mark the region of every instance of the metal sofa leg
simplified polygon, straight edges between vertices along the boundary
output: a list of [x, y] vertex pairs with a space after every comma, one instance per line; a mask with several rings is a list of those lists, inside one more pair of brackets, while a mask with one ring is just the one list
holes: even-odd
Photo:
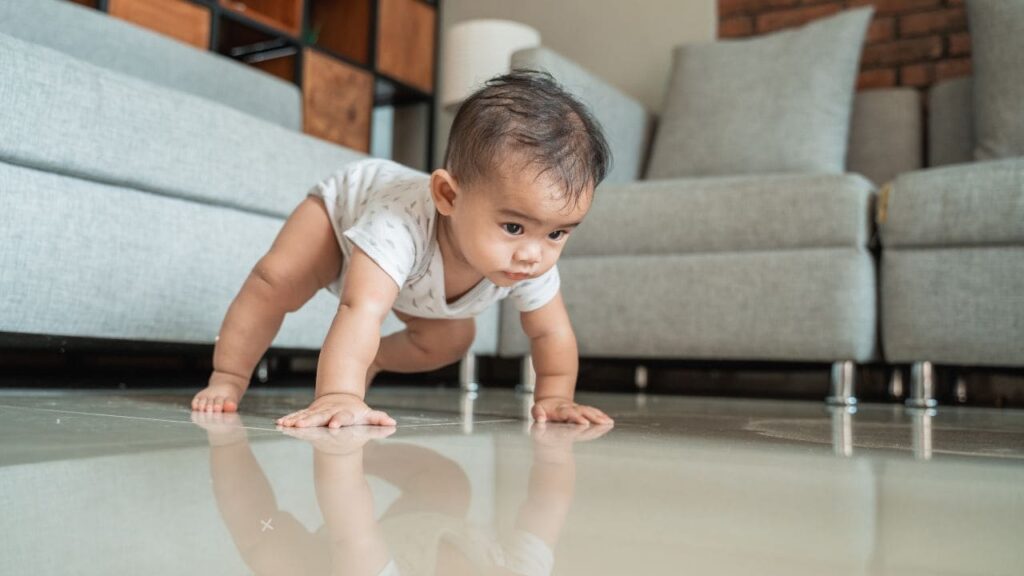
[[460, 388], [462, 392], [476, 392], [479, 388], [476, 357], [472, 351], [468, 351], [461, 360], [459, 370], [459, 378]]
[[523, 357], [521, 364], [521, 373], [520, 384], [518, 388], [520, 392], [532, 394], [535, 390], [536, 378], [536, 373], [532, 361], [532, 355], [528, 354]]
[[826, 399], [826, 403], [833, 406], [855, 406], [857, 402], [855, 394], [855, 376], [856, 366], [853, 361], [841, 361], [832, 363], [831, 378], [831, 393]]
[[911, 370], [911, 387], [910, 394], [905, 403], [906, 407], [913, 408], [931, 409], [937, 407], [937, 402], [935, 398], [935, 381], [934, 368], [931, 362], [925, 361], [913, 363]]

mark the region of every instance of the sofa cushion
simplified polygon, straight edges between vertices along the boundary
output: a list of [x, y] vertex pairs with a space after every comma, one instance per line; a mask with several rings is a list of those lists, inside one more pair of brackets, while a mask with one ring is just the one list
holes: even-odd
[[913, 88], [892, 88], [859, 91], [855, 96], [847, 161], [847, 170], [864, 176], [879, 186], [890, 181], [901, 173], [923, 168], [922, 126], [919, 92]]
[[365, 155], [275, 125], [222, 104], [176, 91], [83, 62], [56, 51], [0, 34], [0, 160], [16, 164], [157, 193], [286, 217], [311, 186], [338, 167]]
[[913, 172], [901, 175], [881, 193], [878, 216], [880, 237], [883, 247], [940, 247], [1024, 244], [1024, 158], [1007, 159], [956, 165]]
[[1024, 2], [1000, 0], [972, 0], [967, 3], [968, 19], [972, 44], [972, 62], [974, 77], [974, 114], [976, 135], [975, 160], [985, 160], [1024, 155], [1024, 60]]
[[673, 69], [666, 96], [664, 111], [655, 138], [647, 178], [783, 172], [840, 173], [844, 171], [854, 88], [864, 36], [874, 8], [866, 6], [813, 22], [798, 29], [779, 32], [756, 38], [679, 46], [673, 52]]
[[[559, 262], [565, 303], [577, 335], [580, 356], [592, 357], [630, 357], [831, 362], [841, 359], [862, 362], [877, 358], [875, 261], [865, 249], [836, 248], [816, 250], [782, 250], [754, 253], [623, 256], [563, 258]], [[517, 355], [530, 350], [513, 305], [503, 303], [499, 355]]]
[[870, 233], [873, 184], [856, 174], [836, 175], [777, 174], [761, 176], [702, 177], [602, 185], [597, 189], [592, 206], [584, 221], [567, 241], [565, 256], [602, 255], [643, 255], [710, 252], [763, 251], [783, 249], [866, 246]]
[[302, 125], [302, 99], [298, 87], [269, 74], [215, 53], [203, 51], [114, 17], [62, 0], [3, 0], [0, 4], [0, 32], [36, 44], [49, 47], [84, 61], [164, 86], [220, 102], [290, 129], [300, 130]]
[[973, 79], [969, 77], [961, 77], [938, 83], [932, 86], [928, 94], [928, 166], [935, 167], [974, 161], [975, 135], [974, 137], [972, 93]]

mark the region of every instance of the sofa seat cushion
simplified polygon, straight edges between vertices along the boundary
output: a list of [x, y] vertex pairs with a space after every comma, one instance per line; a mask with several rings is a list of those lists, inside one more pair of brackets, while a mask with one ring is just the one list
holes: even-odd
[[884, 247], [946, 247], [1024, 244], [1024, 157], [1001, 160], [954, 165], [902, 174], [881, 192], [878, 215], [880, 238]]
[[0, 161], [87, 179], [212, 204], [223, 205], [275, 216], [287, 216], [312, 185], [339, 167], [365, 155], [281, 127], [221, 104], [101, 68], [56, 51], [0, 34]]
[[857, 174], [828, 175], [775, 174], [759, 176], [700, 177], [601, 185], [596, 191], [594, 202], [584, 222], [569, 239], [565, 251], [565, 256], [612, 255], [643, 255], [866, 246], [869, 241], [873, 185]]

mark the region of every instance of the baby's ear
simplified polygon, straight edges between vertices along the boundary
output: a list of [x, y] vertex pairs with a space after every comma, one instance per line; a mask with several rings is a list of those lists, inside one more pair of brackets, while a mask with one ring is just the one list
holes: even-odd
[[447, 171], [443, 169], [439, 169], [434, 171], [431, 175], [430, 185], [432, 198], [439, 212], [445, 216], [450, 215], [454, 208], [455, 199], [459, 193], [456, 181], [452, 175]]

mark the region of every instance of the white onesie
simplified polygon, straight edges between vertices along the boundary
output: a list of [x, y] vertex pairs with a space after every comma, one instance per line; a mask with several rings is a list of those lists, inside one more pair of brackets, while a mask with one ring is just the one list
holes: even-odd
[[356, 245], [375, 261], [400, 287], [393, 308], [408, 315], [424, 318], [468, 318], [476, 316], [501, 299], [511, 295], [518, 310], [529, 311], [542, 307], [557, 294], [561, 284], [556, 265], [540, 277], [518, 282], [510, 287], [499, 287], [485, 278], [456, 301], [448, 304], [445, 297], [443, 260], [435, 234], [437, 213], [430, 191], [428, 175], [387, 159], [369, 158], [347, 164], [313, 187], [308, 193], [324, 199], [344, 260], [340, 276], [326, 288], [338, 295], [352, 255], [352, 246]]

